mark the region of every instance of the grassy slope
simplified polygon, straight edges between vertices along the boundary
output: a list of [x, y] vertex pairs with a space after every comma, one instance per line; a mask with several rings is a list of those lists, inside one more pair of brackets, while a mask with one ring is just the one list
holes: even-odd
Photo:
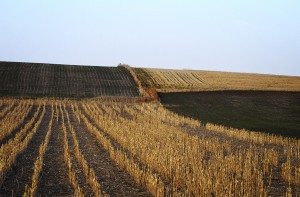
[[266, 131], [287, 136], [300, 138], [300, 93], [278, 92], [237, 91], [223, 91], [219, 92], [185, 93], [161, 93], [160, 96], [162, 102], [167, 108], [180, 114], [198, 119], [205, 123], [208, 122], [236, 128], [244, 128], [249, 130], [262, 131]]
[[143, 86], [149, 88], [153, 87], [157, 89], [158, 92], [178, 92], [201, 91], [233, 90], [253, 90], [286, 91], [296, 91], [300, 92], [300, 77], [270, 75], [254, 74], [236, 73], [224, 72], [202, 71], [177, 70], [159, 69], [153, 69], [135, 68], [137, 74], [141, 81]]
[[70, 97], [79, 98], [105, 96], [139, 96], [138, 90], [132, 77], [126, 69], [119, 67], [102, 67], [84, 66], [62, 65], [31, 63], [0, 62], [0, 96], [32, 96], [55, 97]]

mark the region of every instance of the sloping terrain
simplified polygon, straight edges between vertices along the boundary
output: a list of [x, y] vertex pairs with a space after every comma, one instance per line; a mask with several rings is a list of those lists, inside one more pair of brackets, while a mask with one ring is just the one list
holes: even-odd
[[1, 142], [0, 157], [0, 196], [138, 196], [264, 196], [300, 196], [300, 140], [279, 137], [261, 133], [234, 130], [211, 124], [205, 126], [198, 121], [180, 116], [165, 109], [160, 103], [125, 103], [82, 100], [30, 100], [0, 99], [0, 104], [2, 115], [0, 119]]
[[63, 97], [80, 98], [106, 96], [115, 96], [134, 97], [139, 96], [137, 87], [130, 73], [124, 67], [109, 67], [87, 66], [61, 65], [36, 63], [35, 63], [0, 62], [0, 96], [16, 96], [51, 97]]
[[[270, 134], [227, 128], [223, 126], [182, 116], [168, 110], [158, 102], [134, 102], [143, 97], [138, 97], [138, 90], [144, 96], [156, 90], [152, 87], [144, 88], [129, 67], [90, 67], [2, 62], [0, 72], [1, 91], [0, 106], [0, 196], [156, 196], [160, 197], [171, 196], [300, 196], [300, 139], [277, 136]], [[190, 110], [195, 111], [204, 98], [203, 108], [214, 104], [216, 112], [237, 113], [227, 106], [241, 105], [240, 117], [247, 113], [254, 113], [249, 110], [256, 107], [262, 110], [272, 108], [275, 100], [268, 94], [263, 99], [272, 99], [268, 106], [265, 101], [266, 109], [258, 105], [262, 102], [248, 96], [244, 100], [239, 96], [217, 95], [217, 98], [194, 95], [174, 95], [167, 93], [168, 98], [161, 94], [162, 102], [168, 107], [177, 107], [182, 114]], [[294, 112], [294, 116], [298, 116], [298, 97], [290, 103], [289, 97], [278, 101]], [[111, 101], [116, 97], [127, 98], [121, 102]], [[227, 101], [223, 103], [217, 99], [221, 96]], [[43, 98], [27, 99], [22, 96]], [[99, 97], [85, 100], [84, 97]], [[271, 109], [268, 114], [276, 115]], [[282, 122], [293, 117], [288, 116]], [[14, 96], [18, 98], [4, 98]], [[230, 115], [227, 119], [234, 119]]]
[[238, 73], [222, 72], [206, 71], [188, 70], [177, 70], [145, 68], [135, 68], [135, 70], [144, 87], [149, 88], [156, 88], [158, 92], [178, 92], [201, 91], [231, 90], [241, 90], [286, 91], [300, 91], [300, 77], [282, 76], [271, 75], [253, 74]]
[[229, 127], [259, 131], [263, 131], [275, 134], [299, 138], [300, 136], [300, 96], [300, 77], [237, 73], [221, 72], [185, 70], [151, 69], [145, 68], [135, 68], [135, 72], [145, 90], [155, 88], [159, 93], [159, 97], [162, 104], [170, 110], [179, 114], [197, 119], [205, 123], [209, 123], [220, 124]]

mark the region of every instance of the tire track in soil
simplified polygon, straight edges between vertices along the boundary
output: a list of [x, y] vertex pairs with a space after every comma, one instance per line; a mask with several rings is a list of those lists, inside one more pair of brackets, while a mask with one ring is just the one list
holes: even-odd
[[[42, 171], [41, 171], [39, 183], [36, 193], [36, 196], [73, 196], [74, 190], [72, 186], [69, 181], [68, 175], [68, 171], [67, 166], [64, 160], [63, 143], [63, 135], [61, 125], [62, 123], [61, 116], [59, 117], [59, 121], [57, 122], [55, 115], [53, 119], [52, 131], [46, 152], [44, 156], [44, 162]], [[50, 117], [51, 114], [51, 105], [47, 113]]]
[[79, 147], [86, 159], [89, 165], [89, 166], [93, 168], [98, 179], [98, 181], [101, 185], [103, 191], [112, 196], [151, 196], [151, 194], [144, 188], [136, 184], [134, 180], [129, 173], [122, 169], [111, 159], [109, 155], [101, 144], [99, 144], [95, 137], [87, 131], [87, 129], [82, 121], [79, 125], [70, 107], [67, 108], [70, 115], [70, 120], [75, 129], [79, 144]]
[[[90, 186], [86, 180], [83, 170], [82, 166], [81, 165], [77, 160], [75, 155], [74, 142], [71, 132], [69, 128], [66, 116], [66, 114], [64, 114], [65, 125], [67, 130], [67, 136], [69, 147], [69, 153], [71, 158], [72, 164], [72, 168], [77, 169], [75, 170], [78, 180], [78, 184], [83, 191], [84, 195], [87, 196], [94, 196], [94, 194]], [[74, 129], [76, 133], [76, 128], [74, 128]]]
[[[40, 145], [44, 139], [46, 135], [47, 130], [51, 115], [51, 113], [45, 113], [39, 128], [29, 143], [27, 148], [25, 149], [23, 153], [17, 156], [15, 163], [10, 171], [6, 174], [6, 178], [0, 188], [0, 196], [22, 196], [25, 189], [25, 184], [31, 184], [31, 180], [33, 172], [34, 161], [38, 155]], [[51, 110], [50, 106], [46, 106], [46, 111]], [[39, 113], [39, 118], [42, 112], [42, 108]], [[33, 128], [32, 126], [29, 131]]]

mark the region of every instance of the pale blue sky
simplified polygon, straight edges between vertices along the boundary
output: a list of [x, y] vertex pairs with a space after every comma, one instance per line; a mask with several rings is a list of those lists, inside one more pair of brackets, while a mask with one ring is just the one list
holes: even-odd
[[172, 0], [132, 1], [102, 0], [68, 0], [35, 1], [0, 0], [0, 61], [18, 61], [89, 65], [104, 65], [115, 66], [120, 63], [127, 63], [133, 66], [145, 67], [229, 71], [294, 75], [300, 76], [300, 0], [294, 0], [221, 0], [184, 0], [180, 1]]

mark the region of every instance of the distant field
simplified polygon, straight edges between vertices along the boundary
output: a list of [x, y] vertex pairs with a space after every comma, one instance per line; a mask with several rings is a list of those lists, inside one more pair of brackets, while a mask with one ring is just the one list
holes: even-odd
[[257, 90], [280, 91], [300, 91], [300, 77], [280, 76], [273, 75], [251, 74], [240, 73], [220, 72], [207, 71], [185, 70], [152, 69], [140, 68], [135, 68], [135, 70], [144, 87], [149, 88], [156, 88], [158, 92], [178, 92], [201, 91], [233, 90]]
[[209, 122], [235, 128], [244, 128], [249, 130], [262, 131], [270, 131], [271, 133], [300, 138], [300, 93], [280, 92], [269, 92], [247, 91], [220, 91], [218, 92], [202, 92], [194, 93], [190, 92], [182, 93], [160, 93], [160, 97], [161, 101], [168, 109], [180, 114], [198, 119], [205, 123]]
[[61, 65], [34, 63], [0, 62], [0, 96], [15, 96], [58, 97], [79, 98], [105, 96], [117, 96], [134, 97], [139, 96], [138, 90], [132, 77], [126, 69], [121, 67], [107, 67], [85, 66]]

